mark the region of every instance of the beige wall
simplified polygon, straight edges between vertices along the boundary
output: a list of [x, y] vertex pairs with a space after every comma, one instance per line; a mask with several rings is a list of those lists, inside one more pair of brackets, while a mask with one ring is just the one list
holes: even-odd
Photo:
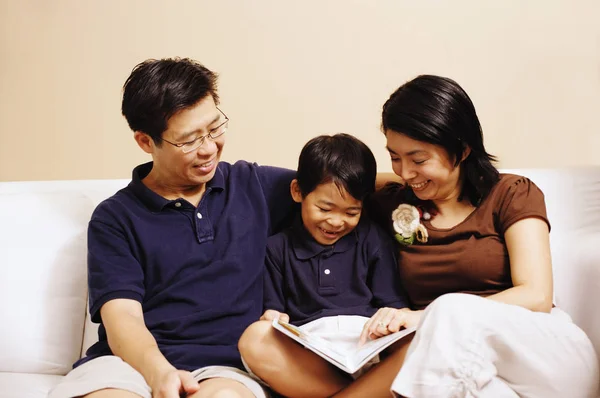
[[246, 159], [295, 168], [296, 157], [305, 141], [318, 133], [350, 132], [365, 140], [375, 152], [382, 170], [391, 170], [378, 127], [381, 104], [398, 85], [420, 73], [435, 73], [455, 78], [470, 94], [480, 115], [489, 151], [499, 156], [501, 168], [600, 165], [600, 133], [600, 2], [594, 1], [383, 1], [318, 0], [308, 1], [267, 0], [247, 1], [166, 1], [0, 0], [0, 181], [61, 179], [128, 178], [132, 167], [147, 157], [136, 145], [120, 112], [121, 87], [133, 66], [144, 59], [171, 56], [191, 56], [219, 73], [222, 107], [232, 120], [224, 160]]

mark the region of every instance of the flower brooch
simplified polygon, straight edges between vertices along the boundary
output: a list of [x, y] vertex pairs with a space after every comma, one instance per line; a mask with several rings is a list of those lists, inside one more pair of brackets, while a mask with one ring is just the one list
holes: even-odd
[[421, 216], [425, 221], [431, 218], [431, 214], [416, 207], [408, 204], [401, 204], [392, 212], [393, 227], [396, 233], [395, 238], [401, 244], [406, 246], [414, 244], [415, 239], [422, 243], [426, 243], [428, 239], [428, 233], [425, 227], [421, 222]]

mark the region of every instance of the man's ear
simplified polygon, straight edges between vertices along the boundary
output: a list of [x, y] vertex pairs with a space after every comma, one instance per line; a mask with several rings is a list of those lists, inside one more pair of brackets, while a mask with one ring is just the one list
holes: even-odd
[[303, 198], [302, 195], [297, 179], [293, 179], [291, 182], [290, 187], [290, 192], [293, 200], [297, 203], [301, 203]]
[[134, 134], [134, 138], [139, 147], [145, 152], [151, 154], [154, 152], [156, 147], [154, 142], [152, 138], [147, 134], [140, 131], [135, 131]]

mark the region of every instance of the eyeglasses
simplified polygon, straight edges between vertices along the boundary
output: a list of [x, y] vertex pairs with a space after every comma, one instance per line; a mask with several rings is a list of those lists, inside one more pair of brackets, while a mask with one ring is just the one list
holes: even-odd
[[195, 138], [194, 140], [182, 143], [174, 143], [167, 140], [163, 138], [159, 138], [163, 141], [169, 144], [181, 149], [185, 153], [189, 153], [197, 149], [202, 146], [205, 141], [207, 137], [214, 141], [217, 138], [223, 135], [227, 131], [229, 119], [217, 106], [218, 111], [225, 117], [225, 121], [216, 127], [210, 130], [208, 134]]

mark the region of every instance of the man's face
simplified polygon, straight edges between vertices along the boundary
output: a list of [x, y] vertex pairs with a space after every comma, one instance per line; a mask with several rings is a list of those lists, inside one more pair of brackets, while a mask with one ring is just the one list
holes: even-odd
[[[204, 185], [213, 178], [225, 143], [225, 133], [214, 140], [209, 137], [205, 137], [204, 141], [200, 147], [185, 154], [182, 149], [163, 141], [161, 146], [155, 146], [152, 154], [154, 163], [153, 167], [159, 176], [170, 185], [190, 188]], [[197, 138], [208, 134], [226, 121], [225, 115], [220, 112], [211, 96], [207, 96], [191, 107], [178, 112], [168, 120], [167, 129], [163, 133], [162, 138], [172, 143], [178, 144], [190, 142]]]

